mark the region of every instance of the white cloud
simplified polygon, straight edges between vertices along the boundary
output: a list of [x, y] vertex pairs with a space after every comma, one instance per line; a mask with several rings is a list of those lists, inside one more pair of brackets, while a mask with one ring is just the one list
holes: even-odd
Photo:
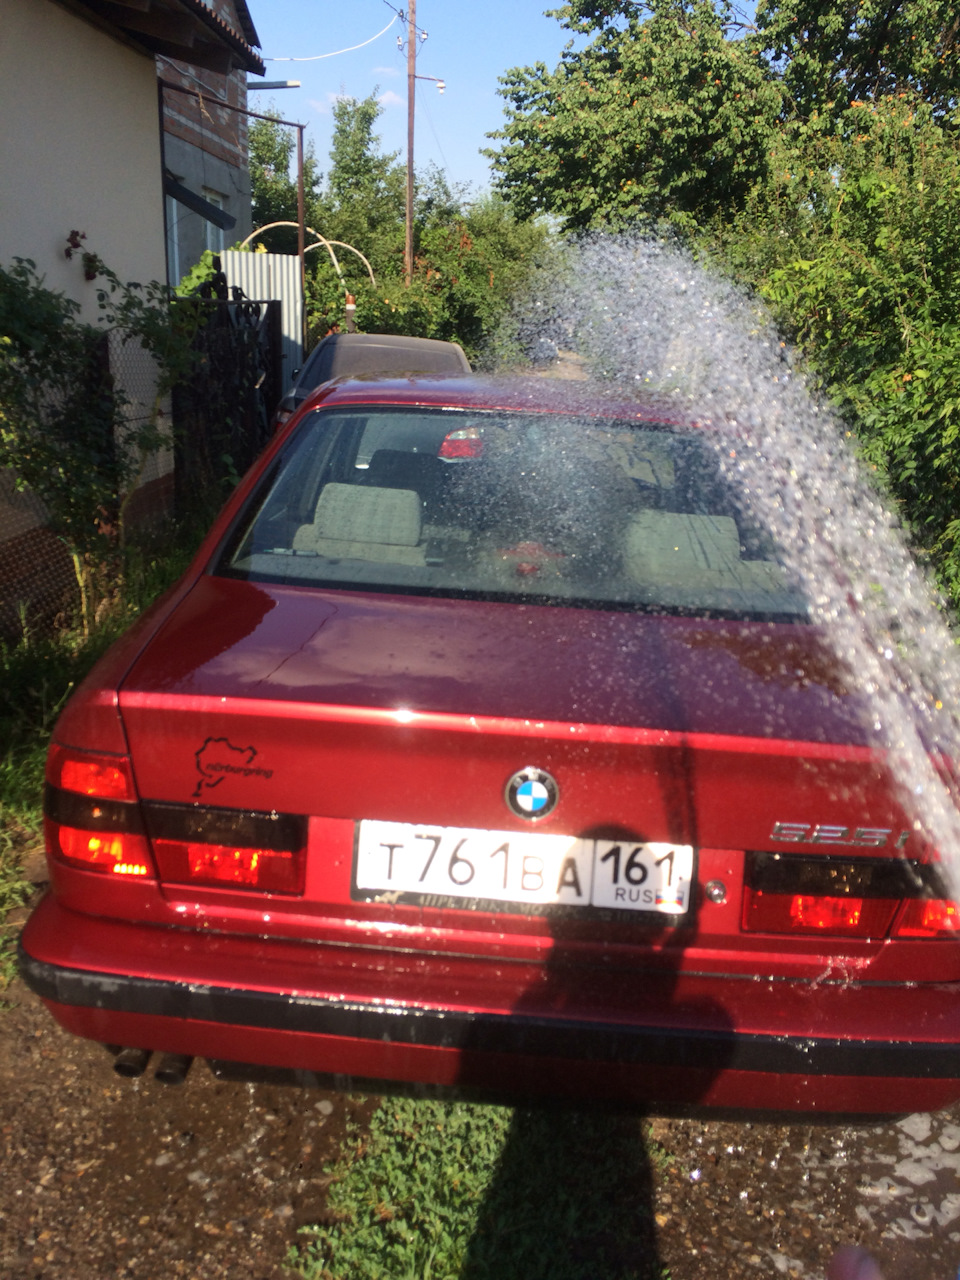
[[372, 69], [372, 74], [377, 76], [396, 77], [402, 74], [398, 68], [391, 66], [379, 66]]
[[405, 100], [393, 91], [389, 90], [379, 96], [378, 101], [383, 107], [398, 106], [402, 106]]
[[325, 100], [312, 99], [308, 100], [310, 104], [318, 114], [324, 115], [328, 115], [332, 114], [332, 109], [335, 104], [340, 101], [349, 99], [351, 96], [342, 90], [339, 92], [328, 92], [326, 96]]

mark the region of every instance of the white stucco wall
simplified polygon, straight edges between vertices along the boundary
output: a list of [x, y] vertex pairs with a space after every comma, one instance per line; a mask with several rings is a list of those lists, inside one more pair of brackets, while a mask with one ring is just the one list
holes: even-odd
[[87, 244], [124, 280], [165, 280], [162, 182], [155, 64], [153, 58], [137, 53], [50, 0], [0, 0], [0, 260], [5, 266], [13, 256], [33, 258], [49, 287], [64, 291], [82, 303], [86, 320], [97, 318], [95, 286], [84, 281], [78, 258], [68, 262], [63, 255], [67, 234], [74, 229], [87, 233]]

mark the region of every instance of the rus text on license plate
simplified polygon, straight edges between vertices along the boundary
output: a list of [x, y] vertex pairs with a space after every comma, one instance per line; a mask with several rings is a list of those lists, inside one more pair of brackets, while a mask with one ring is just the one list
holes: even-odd
[[688, 911], [693, 864], [693, 848], [686, 845], [590, 839], [540, 833], [440, 827], [366, 820], [359, 822], [353, 894], [363, 900], [389, 900], [414, 903], [438, 899], [468, 899], [491, 904], [492, 909], [509, 910], [515, 905], [527, 910], [539, 906], [577, 906], [679, 915]]

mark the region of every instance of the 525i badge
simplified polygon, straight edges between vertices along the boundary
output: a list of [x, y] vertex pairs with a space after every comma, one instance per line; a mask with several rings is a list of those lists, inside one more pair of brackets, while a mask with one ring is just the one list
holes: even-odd
[[[893, 829], [861, 826], [855, 828], [837, 825], [774, 821], [770, 840], [792, 843], [830, 844], [866, 847], [885, 847], [893, 833]], [[902, 849], [908, 841], [910, 832], [903, 829], [896, 840], [895, 848]]]

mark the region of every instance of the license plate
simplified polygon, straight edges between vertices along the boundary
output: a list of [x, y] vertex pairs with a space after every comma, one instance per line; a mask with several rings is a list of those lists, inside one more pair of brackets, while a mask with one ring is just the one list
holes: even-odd
[[677, 916], [688, 912], [694, 853], [690, 845], [588, 839], [541, 833], [425, 826], [366, 820], [359, 822], [353, 893], [359, 900], [457, 906], [468, 905], [503, 911], [561, 907], [588, 907]]

